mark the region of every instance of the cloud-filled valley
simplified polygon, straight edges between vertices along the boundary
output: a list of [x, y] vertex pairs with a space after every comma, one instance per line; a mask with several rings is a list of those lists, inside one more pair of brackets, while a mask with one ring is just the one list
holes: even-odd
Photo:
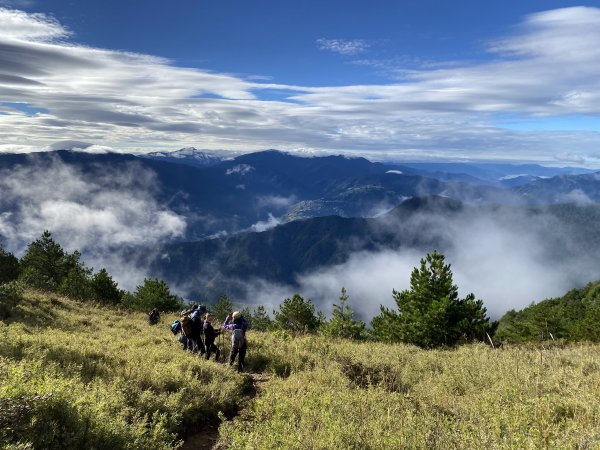
[[99, 165], [89, 172], [65, 163], [57, 157], [41, 158], [32, 156], [28, 164], [0, 170], [0, 234], [5, 240], [7, 248], [19, 255], [23, 253], [27, 244], [40, 236], [45, 229], [50, 230], [58, 241], [69, 251], [80, 250], [87, 264], [97, 269], [106, 267], [124, 287], [131, 289], [145, 277], [147, 264], [138, 260], [127, 261], [125, 256], [130, 248], [151, 247], [160, 242], [183, 236], [186, 229], [186, 219], [156, 201], [155, 195], [158, 188], [156, 176], [152, 171], [146, 170], [134, 162], [116, 167], [103, 166]]
[[556, 212], [543, 212], [531, 215], [524, 211], [511, 211], [510, 221], [502, 217], [504, 213], [499, 211], [451, 218], [424, 215], [411, 218], [408, 223], [393, 222], [403, 235], [431, 233], [431, 241], [437, 241], [442, 245], [352, 252], [344, 263], [320, 268], [298, 276], [294, 286], [271, 284], [257, 279], [248, 296], [252, 301], [278, 304], [282, 294], [289, 296], [297, 291], [314, 300], [316, 304], [329, 313], [343, 285], [350, 295], [350, 304], [363, 318], [368, 319], [379, 313], [379, 305], [395, 307], [392, 296], [392, 289], [400, 290], [410, 288], [410, 275], [412, 270], [427, 253], [436, 249], [443, 252], [451, 265], [461, 297], [471, 292], [483, 301], [491, 316], [497, 318], [510, 309], [519, 309], [546, 298], [557, 297], [575, 287], [579, 287], [599, 278], [598, 233], [585, 234], [576, 226], [559, 220]]
[[[406, 173], [416, 169], [407, 166], [397, 170], [361, 159], [335, 158], [300, 158], [276, 152], [264, 152], [212, 163], [205, 168], [168, 161], [163, 155], [156, 160], [125, 155], [53, 152], [29, 155], [5, 155], [0, 158], [0, 235], [5, 246], [20, 256], [27, 245], [47, 228], [68, 251], [80, 250], [86, 263], [96, 269], [106, 266], [123, 288], [132, 289], [147, 277], [163, 277], [179, 295], [210, 302], [224, 292], [238, 301], [275, 306], [298, 291], [329, 313], [343, 285], [350, 292], [350, 303], [364, 319], [376, 316], [380, 304], [392, 306], [392, 289], [407, 289], [411, 271], [427, 253], [436, 249], [446, 254], [462, 296], [472, 292], [484, 301], [493, 317], [547, 297], [553, 297], [598, 278], [600, 237], [595, 225], [600, 216], [598, 201], [600, 181], [595, 173], [546, 169], [540, 167], [462, 166], [462, 170], [502, 179], [509, 173], [560, 174], [549, 178], [537, 178], [513, 189], [470, 182], [444, 181]], [[444, 178], [436, 164], [429, 169]]]

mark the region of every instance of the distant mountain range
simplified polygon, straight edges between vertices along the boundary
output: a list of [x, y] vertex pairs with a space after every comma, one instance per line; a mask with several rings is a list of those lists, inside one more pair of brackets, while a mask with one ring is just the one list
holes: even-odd
[[[139, 170], [148, 170], [156, 175], [154, 194], [158, 202], [184, 217], [188, 224], [186, 240], [202, 239], [213, 235], [259, 229], [296, 220], [331, 215], [346, 217], [375, 217], [389, 211], [407, 198], [426, 195], [440, 195], [471, 204], [528, 204], [597, 201], [600, 197], [600, 176], [583, 169], [567, 168], [550, 168], [534, 165], [513, 166], [505, 164], [423, 164], [392, 165], [371, 162], [363, 158], [348, 158], [343, 156], [299, 157], [276, 151], [257, 152], [224, 159], [188, 147], [172, 153], [154, 153], [141, 157], [119, 154], [89, 154], [81, 152], [61, 151], [22, 155], [0, 154], [0, 170], [39, 164], [39, 174], [56, 161], [83, 172], [90, 180], [101, 178], [109, 184], [110, 174], [132, 164]], [[9, 211], [17, 205], [4, 204], [0, 202], [3, 211]], [[552, 178], [539, 179], [539, 175]]]
[[518, 184], [523, 184], [537, 179], [548, 178], [560, 175], [578, 175], [592, 173], [593, 171], [588, 169], [569, 167], [547, 167], [534, 164], [468, 163], [403, 163], [403, 166], [414, 170], [416, 174], [444, 179], [457, 178], [467, 181], [477, 180], [481, 182], [499, 183], [505, 185], [514, 185], [514, 180], [518, 180]]
[[[134, 178], [145, 174], [144, 194], [151, 196], [160, 207], [181, 216], [187, 225], [185, 235], [151, 248], [129, 248], [128, 252], [151, 259], [151, 274], [202, 292], [216, 293], [225, 286], [237, 293], [243, 292], [245, 281], [258, 277], [269, 281], [293, 285], [300, 274], [343, 263], [356, 252], [450, 249], [457, 244], [448, 230], [463, 228], [479, 217], [485, 217], [493, 223], [505, 224], [518, 235], [533, 232], [553, 243], [543, 251], [550, 261], [563, 255], [600, 253], [599, 222], [600, 174], [577, 168], [549, 168], [535, 165], [477, 164], [386, 164], [342, 156], [300, 157], [277, 151], [266, 151], [222, 158], [188, 147], [172, 153], [155, 153], [143, 156], [62, 151], [0, 155], [0, 176], [9, 179], [18, 169], [29, 168], [30, 183], [55, 175], [49, 171], [53, 166], [67, 167], [81, 175], [82, 180], [97, 183], [96, 189], [140, 189]], [[9, 218], [26, 206], [5, 195], [0, 198], [0, 218]], [[56, 179], [57, 186], [68, 181]]]

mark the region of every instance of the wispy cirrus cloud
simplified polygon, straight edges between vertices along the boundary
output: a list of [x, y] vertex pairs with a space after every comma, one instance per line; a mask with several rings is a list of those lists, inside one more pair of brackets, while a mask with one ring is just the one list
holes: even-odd
[[[9, 39], [39, 41], [47, 41], [54, 40], [68, 36], [71, 33], [52, 17], [40, 13], [30, 14], [18, 10], [2, 9], [0, 19], [2, 26], [2, 39]], [[0, 6], [8, 3], [16, 3], [14, 2], [0, 2]]]
[[[69, 30], [49, 16], [0, 8], [0, 151], [39, 149], [61, 140], [82, 141], [129, 151], [145, 151], [194, 145], [209, 149], [251, 150], [273, 148], [311, 152], [355, 152], [381, 158], [425, 159], [429, 158], [530, 160], [555, 163], [563, 154], [579, 154], [586, 163], [595, 161], [600, 135], [596, 130], [510, 128], [503, 123], [502, 116], [537, 118], [600, 114], [600, 8], [576, 7], [543, 12], [527, 16], [513, 33], [487, 45], [492, 57], [485, 62], [446, 61], [436, 65], [412, 64], [406, 71], [400, 58], [397, 69], [404, 72], [398, 82], [387, 84], [335, 86], [296, 86], [194, 68], [178, 67], [169, 60], [152, 56], [78, 45]], [[323, 48], [352, 56], [368, 50], [370, 43], [360, 40], [322, 40]]]
[[317, 47], [321, 50], [325, 50], [340, 54], [345, 56], [363, 53], [369, 49], [371, 45], [368, 41], [361, 39], [329, 39], [321, 38], [316, 40]]

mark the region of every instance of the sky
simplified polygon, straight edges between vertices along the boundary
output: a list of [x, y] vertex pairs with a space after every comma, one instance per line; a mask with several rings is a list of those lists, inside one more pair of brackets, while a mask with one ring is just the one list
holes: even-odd
[[548, 165], [600, 167], [600, 4], [545, 0], [490, 2], [478, 0], [433, 1], [335, 0], [284, 2], [280, 0], [228, 1], [180, 0], [168, 3], [151, 0], [0, 0], [0, 152], [27, 152], [73, 145], [55, 143], [75, 140], [89, 151], [145, 152], [172, 151], [185, 147], [213, 150], [255, 151], [272, 148], [304, 154], [348, 154], [376, 160], [413, 161], [484, 161], [535, 162]]

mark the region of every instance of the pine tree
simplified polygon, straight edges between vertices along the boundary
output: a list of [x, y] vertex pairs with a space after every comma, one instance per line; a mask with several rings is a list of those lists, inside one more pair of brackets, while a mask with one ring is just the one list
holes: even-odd
[[70, 253], [65, 252], [61, 246], [53, 239], [51, 233], [45, 230], [40, 238], [30, 243], [20, 263], [21, 270], [18, 278], [27, 284], [36, 288], [51, 291], [60, 291], [69, 295], [71, 293], [64, 291], [69, 289], [66, 279], [69, 278], [78, 285], [77, 290], [85, 284], [85, 279], [89, 277], [89, 271], [81, 260], [81, 254], [77, 251]]
[[29, 244], [25, 253], [20, 262], [22, 270], [20, 278], [26, 283], [36, 288], [53, 291], [57, 290], [63, 280], [67, 275], [70, 268], [67, 265], [66, 254], [60, 245], [54, 241], [50, 232], [46, 229], [40, 238]]
[[155, 308], [161, 311], [177, 311], [183, 307], [183, 303], [180, 298], [170, 293], [169, 285], [165, 281], [157, 279], [145, 279], [143, 285], [138, 285], [134, 294], [133, 293], [134, 305], [137, 309], [148, 310]]
[[310, 299], [306, 300], [297, 293], [291, 299], [287, 297], [279, 307], [279, 312], [275, 312], [275, 323], [279, 328], [297, 333], [311, 333], [316, 331], [320, 324], [320, 315], [316, 315], [314, 305]]
[[444, 345], [454, 345], [461, 340], [469, 340], [480, 338], [492, 329], [481, 300], [475, 300], [474, 294], [470, 294], [464, 299], [459, 299], [457, 286], [453, 282], [450, 265], [445, 264], [445, 256], [435, 251], [421, 260], [420, 268], [414, 268], [410, 282], [411, 289], [399, 292], [393, 289], [393, 295], [398, 311], [381, 306], [381, 314], [372, 321], [373, 333], [376, 338], [391, 342], [407, 342], [426, 348], [436, 347]]
[[0, 243], [0, 284], [6, 283], [14, 280], [18, 278], [19, 274], [19, 261], [12, 253], [5, 251]]
[[339, 299], [339, 304], [334, 304], [333, 306], [332, 319], [323, 326], [323, 333], [328, 336], [352, 339], [363, 339], [367, 336], [364, 322], [354, 320], [354, 312], [348, 305], [348, 299], [349, 297], [344, 287], [342, 287]]
[[103, 267], [102, 269], [93, 276], [91, 280], [91, 286], [94, 292], [95, 298], [102, 303], [115, 305], [121, 302], [122, 295], [122, 291], [119, 290], [117, 284]]
[[224, 322], [227, 315], [233, 312], [233, 305], [227, 295], [221, 295], [215, 304], [212, 305], [210, 309], [216, 320], [220, 322]]
[[253, 311], [251, 315], [251, 321], [252, 329], [259, 331], [265, 331], [270, 330], [273, 326], [273, 321], [267, 313], [265, 307], [262, 305], [258, 305]]
[[95, 294], [91, 282], [91, 278], [92, 270], [88, 268], [82, 263], [78, 263], [73, 265], [65, 277], [61, 282], [58, 291], [62, 294], [78, 300], [90, 300], [94, 298]]

